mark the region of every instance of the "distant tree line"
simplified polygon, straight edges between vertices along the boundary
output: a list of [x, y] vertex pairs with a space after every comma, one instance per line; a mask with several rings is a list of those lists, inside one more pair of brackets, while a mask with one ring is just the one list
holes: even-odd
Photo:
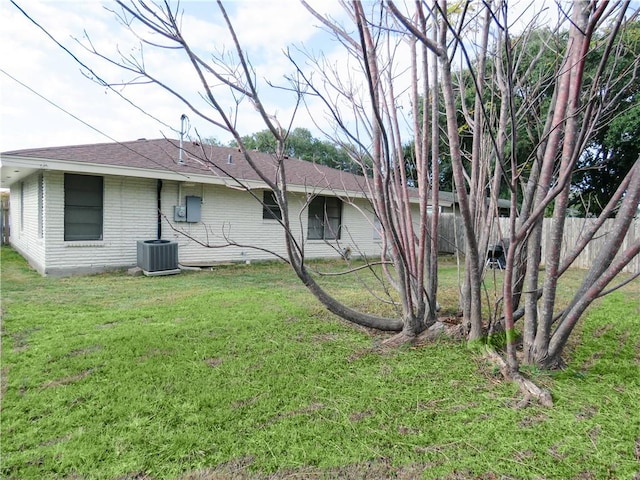
[[[576, 165], [572, 180], [569, 204], [571, 214], [575, 216], [595, 216], [600, 214], [622, 179], [629, 171], [640, 153], [640, 79], [638, 75], [636, 59], [640, 56], [640, 20], [631, 22], [622, 34], [616, 62], [608, 73], [609, 77], [617, 80], [609, 83], [609, 87], [614, 89], [617, 102], [611, 103]], [[539, 28], [522, 37], [514, 37], [514, 56], [527, 60], [517, 64], [518, 95], [513, 99], [517, 107], [529, 103], [528, 112], [545, 112], [552, 101], [555, 71], [562, 60], [562, 45], [567, 43], [567, 32], [557, 33], [545, 28]], [[308, 129], [298, 127], [290, 131], [286, 138], [284, 155], [355, 173], [362, 173], [362, 166], [351, 159], [347, 149], [330, 141], [316, 138]], [[532, 164], [534, 154], [543, 134], [544, 118], [531, 114], [519, 127], [515, 144], [506, 146], [517, 157], [519, 166]], [[472, 114], [465, 106], [473, 103], [473, 79], [470, 69], [464, 69], [459, 78], [459, 90], [468, 96], [465, 102], [458, 96], [457, 106], [461, 153], [470, 161], [473, 143]], [[440, 135], [439, 183], [442, 190], [453, 191], [454, 183], [447, 135]], [[597, 70], [606, 45], [605, 40], [610, 32], [606, 29], [597, 33], [596, 46], [586, 57], [585, 86], [589, 86], [597, 76]], [[241, 137], [247, 149], [276, 154], [277, 143], [270, 131], [266, 129]], [[403, 147], [409, 187], [417, 186], [418, 179], [415, 164], [415, 146], [413, 140]], [[500, 101], [498, 87], [484, 90], [485, 103], [498, 105]], [[489, 59], [485, 68], [489, 71], [496, 68], [495, 60]], [[439, 120], [439, 129], [446, 130], [446, 119], [443, 114]], [[508, 187], [502, 185], [501, 197], [509, 198]], [[207, 142], [224, 147], [224, 144], [211, 137]], [[226, 146], [238, 147], [238, 141], [232, 140]]]
[[[605, 109], [577, 163], [572, 177], [569, 203], [570, 215], [583, 217], [599, 215], [640, 154], [640, 81], [637, 60], [640, 56], [640, 21], [636, 19], [630, 22], [621, 34], [615, 61], [606, 75], [608, 79], [606, 96], [616, 100], [607, 102]], [[506, 155], [515, 154], [519, 168], [531, 169], [537, 148], [542, 145], [545, 119], [541, 116], [553, 101], [555, 77], [562, 59], [562, 45], [566, 45], [568, 32], [553, 32], [546, 27], [536, 29], [513, 39], [513, 57], [520, 59], [515, 68], [517, 83], [514, 87], [517, 94], [513, 97], [514, 108], [526, 108], [529, 113], [520, 125], [515, 135], [510, 134]], [[473, 148], [473, 119], [474, 79], [471, 69], [464, 69], [457, 80], [457, 90], [464, 94], [455, 98], [461, 153], [470, 165]], [[598, 70], [601, 59], [605, 55], [606, 41], [611, 33], [608, 28], [596, 33], [595, 46], [586, 56], [585, 75], [585, 90], [592, 87], [594, 80], [602, 82], [601, 74]], [[440, 135], [439, 182], [442, 190], [451, 191], [454, 187], [448, 135]], [[497, 132], [498, 117], [495, 113], [500, 102], [500, 92], [497, 84], [483, 90], [484, 101]], [[404, 148], [408, 179], [413, 183], [417, 182], [415, 163], [415, 145], [411, 141]], [[487, 58], [485, 68], [488, 76], [497, 69], [496, 58]], [[508, 187], [503, 184], [499, 195], [503, 198], [509, 198]], [[439, 120], [439, 128], [445, 132], [446, 121], [443, 113]], [[548, 209], [549, 216], [553, 208], [553, 202]], [[442, 104], [442, 92], [438, 95]], [[505, 175], [510, 176], [508, 168]]]
[[[291, 130], [287, 135], [283, 154], [288, 157], [301, 159], [345, 171], [362, 174], [362, 167], [352, 161], [346, 149], [329, 141], [315, 138], [309, 130], [305, 128], [298, 127]], [[268, 128], [242, 137], [242, 141], [246, 149], [267, 153], [276, 154], [277, 143], [273, 135]], [[214, 145], [225, 146], [215, 138], [208, 138], [207, 142]], [[239, 147], [237, 140], [231, 140], [226, 146]]]

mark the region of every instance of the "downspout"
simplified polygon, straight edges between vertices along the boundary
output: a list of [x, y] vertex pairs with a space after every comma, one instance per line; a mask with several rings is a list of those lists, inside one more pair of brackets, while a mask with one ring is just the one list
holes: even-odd
[[159, 178], [157, 181], [157, 238], [159, 241], [162, 237], [162, 212], [161, 195], [163, 183]]

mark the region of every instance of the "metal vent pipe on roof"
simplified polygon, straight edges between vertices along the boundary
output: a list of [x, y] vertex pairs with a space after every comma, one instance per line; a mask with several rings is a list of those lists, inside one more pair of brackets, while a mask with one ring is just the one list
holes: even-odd
[[179, 155], [178, 164], [183, 165], [184, 165], [183, 152], [183, 143], [185, 131], [185, 121], [189, 118], [185, 115], [187, 114], [182, 114], [181, 117], [180, 143], [179, 148]]

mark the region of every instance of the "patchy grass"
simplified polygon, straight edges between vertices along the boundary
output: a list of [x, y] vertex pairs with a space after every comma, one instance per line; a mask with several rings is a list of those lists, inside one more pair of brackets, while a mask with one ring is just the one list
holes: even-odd
[[[119, 273], [67, 279], [42, 278], [30, 270], [12, 249], [2, 248], [2, 370], [1, 477], [9, 479], [129, 479], [440, 478], [634, 478], [640, 467], [640, 417], [636, 406], [640, 393], [640, 320], [638, 283], [608, 298], [591, 311], [576, 334], [583, 340], [572, 347], [570, 368], [550, 374], [530, 371], [537, 381], [552, 389], [556, 407], [516, 409], [517, 393], [513, 384], [502, 382], [498, 372], [473, 352], [445, 340], [421, 347], [382, 352], [375, 347], [381, 336], [347, 325], [325, 313], [282, 264], [232, 266], [171, 277], [131, 277]], [[356, 299], [364, 297], [362, 287], [335, 277], [326, 277], [338, 297]], [[443, 295], [455, 295], [455, 266], [444, 266], [440, 276]]]

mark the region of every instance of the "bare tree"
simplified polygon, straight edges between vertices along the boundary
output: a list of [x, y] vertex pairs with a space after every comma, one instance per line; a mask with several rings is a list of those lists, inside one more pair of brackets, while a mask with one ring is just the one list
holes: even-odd
[[[325, 18], [303, 2], [327, 30], [333, 34], [350, 51], [359, 63], [366, 86], [366, 93], [361, 97], [354, 96], [351, 85], [343, 83], [339, 73], [323, 65], [317, 70], [324, 73], [317, 84], [298, 67], [298, 72], [312, 92], [324, 101], [344, 136], [360, 147], [360, 154], [371, 162], [373, 175], [368, 191], [376, 216], [379, 220], [385, 243], [384, 256], [388, 256], [394, 270], [386, 269], [387, 276], [396, 287], [402, 307], [404, 326], [400, 335], [386, 343], [401, 343], [412, 340], [436, 321], [437, 255], [438, 250], [437, 215], [428, 214], [438, 208], [437, 159], [437, 141], [433, 142], [434, 131], [437, 136], [437, 98], [429, 94], [429, 52], [425, 47], [417, 48], [416, 39], [404, 38], [393, 31], [393, 19], [386, 14], [383, 4], [373, 5], [368, 13], [360, 2], [353, 2], [345, 7], [354, 26], [354, 34], [350, 35], [345, 29]], [[405, 156], [403, 136], [397, 102], [400, 97], [399, 88], [407, 89], [412, 109], [411, 125], [415, 148], [411, 160], [415, 169], [417, 185], [410, 183], [407, 177], [408, 165]], [[396, 57], [401, 51], [409, 57], [410, 67], [403, 87], [399, 87]], [[356, 111], [356, 126], [344, 124], [337, 97]], [[412, 211], [410, 198], [418, 196], [418, 212]], [[426, 31], [426, 19], [423, 15], [416, 19]], [[370, 18], [380, 18], [379, 24], [372, 23]], [[435, 131], [430, 130], [435, 123]]]
[[[562, 350], [578, 318], [638, 251], [637, 244], [616, 256], [638, 206], [637, 179], [638, 164], [633, 168], [612, 200], [605, 216], [617, 209], [615, 229], [568, 308], [558, 312], [555, 304], [558, 279], [594, 235], [595, 227], [563, 262], [561, 255], [571, 176], [578, 160], [601, 117], [616, 99], [606, 94], [612, 92], [611, 79], [605, 72], [614, 55], [603, 56], [590, 89], [583, 88], [586, 58], [596, 29], [608, 21], [607, 53], [614, 51], [619, 32], [638, 12], [628, 13], [629, 2], [575, 2], [572, 6], [564, 57], [553, 77], [554, 93], [545, 113], [535, 115], [545, 124], [537, 148], [528, 156], [534, 160], [529, 174], [515, 156], [514, 147], [506, 148], [506, 131], [510, 132], [510, 145], [515, 146], [522, 119], [535, 112], [518, 110], [512, 99], [521, 96], [521, 86], [527, 84], [526, 79], [517, 77], [513, 62], [506, 2], [484, 4], [490, 22], [495, 26], [495, 75], [487, 78], [498, 85], [501, 109], [496, 130], [498, 134], [488, 142], [493, 148], [483, 150], [482, 139], [488, 137], [493, 124], [482, 103], [485, 73], [483, 69], [487, 46], [482, 43], [479, 56], [468, 66], [476, 73], [472, 87], [476, 100], [472, 122], [473, 138], [469, 171], [465, 170], [456, 138], [459, 130], [449, 52], [444, 34], [438, 44], [423, 35], [415, 23], [390, 3], [390, 8], [411, 35], [417, 37], [439, 56], [453, 170], [467, 241], [467, 295], [468, 321], [474, 331], [477, 298], [480, 287], [475, 269], [481, 269], [487, 230], [479, 229], [478, 219], [486, 219], [481, 206], [485, 188], [490, 186], [495, 196], [503, 172], [511, 170], [511, 178], [504, 177], [511, 195], [511, 215], [508, 235], [509, 244], [503, 294], [503, 315], [507, 336], [507, 363], [510, 374], [517, 373], [515, 313], [520, 295], [519, 286], [524, 278], [524, 337], [525, 361], [544, 367], [559, 366]], [[543, 260], [540, 255], [543, 213], [553, 203], [552, 248]], [[464, 49], [460, 28], [455, 28], [448, 18], [446, 1], [432, 6], [431, 12], [452, 35], [459, 46]], [[486, 174], [491, 157], [495, 159], [493, 183]], [[522, 187], [524, 202], [521, 208], [517, 208], [517, 194]], [[545, 275], [542, 279], [538, 273], [544, 262]], [[527, 258], [526, 264], [518, 263], [519, 258]]]
[[[148, 71], [142, 57], [110, 58], [89, 45], [89, 50], [132, 74], [135, 78], [160, 86], [184, 102], [193, 113], [232, 135], [244, 158], [273, 192], [279, 208], [288, 261], [300, 280], [332, 313], [357, 324], [400, 333], [389, 341], [390, 345], [413, 341], [436, 322], [438, 230], [437, 213], [439, 198], [440, 97], [446, 120], [446, 138], [466, 240], [463, 297], [464, 332], [470, 341], [484, 343], [487, 329], [483, 311], [483, 280], [488, 243], [496, 237], [499, 191], [507, 191], [511, 206], [508, 230], [497, 232], [497, 236], [508, 240], [504, 287], [494, 306], [499, 306], [507, 340], [506, 375], [519, 377], [516, 353], [516, 322], [523, 317], [524, 361], [546, 367], [560, 366], [562, 350], [581, 315], [640, 249], [637, 243], [620, 253], [619, 249], [640, 201], [640, 165], [633, 167], [600, 218], [616, 213], [616, 227], [568, 308], [560, 311], [555, 304], [558, 279], [598, 230], [591, 229], [566, 257], [561, 254], [571, 175], [591, 136], [615, 99], [609, 94], [612, 78], [606, 75], [607, 66], [613, 59], [619, 33], [638, 12], [629, 12], [629, 2], [573, 2], [560, 62], [543, 87], [554, 92], [544, 106], [529, 97], [541, 95], [543, 83], [530, 87], [512, 43], [507, 2], [460, 3], [452, 10], [444, 0], [429, 3], [419, 2], [402, 10], [392, 2], [367, 4], [356, 1], [344, 4], [351, 26], [340, 25], [304, 4], [326, 30], [335, 35], [358, 66], [347, 80], [323, 58], [308, 57], [317, 67], [312, 77], [290, 56], [294, 70], [292, 85], [299, 106], [308, 94], [321, 99], [333, 117], [338, 140], [349, 146], [351, 158], [372, 174], [366, 178], [366, 193], [382, 231], [384, 272], [396, 290], [402, 318], [385, 318], [356, 311], [333, 298], [312, 276], [305, 263], [304, 246], [294, 229], [295, 217], [288, 204], [287, 175], [284, 148], [288, 130], [269, 113], [260, 96], [252, 66], [222, 3], [217, 3], [233, 45], [233, 55], [204, 60], [185, 40], [180, 29], [179, 11], [168, 3], [118, 2], [123, 23], [133, 29], [140, 25], [165, 43], [140, 37], [145, 48], [177, 49], [187, 57], [208, 106], [204, 109]], [[224, 85], [235, 97], [249, 100], [278, 144], [269, 172], [254, 161], [235, 125], [234, 109], [222, 104], [213, 84]], [[593, 35], [607, 23], [607, 51], [588, 89], [584, 87], [585, 58], [592, 47]], [[543, 260], [540, 255], [542, 215], [553, 204], [553, 247]], [[518, 132], [540, 130], [531, 152], [524, 158], [515, 154]], [[461, 144], [459, 112], [468, 125], [473, 139], [468, 149]], [[412, 115], [404, 119], [397, 104], [409, 98]], [[417, 185], [407, 179], [408, 160], [415, 165]], [[413, 158], [406, 159], [405, 142], [414, 141]], [[523, 42], [536, 26], [532, 22], [519, 37]], [[400, 53], [409, 60], [405, 71], [401, 60]], [[354, 120], [346, 122], [345, 105]], [[531, 125], [531, 117], [538, 119], [540, 126]], [[461, 64], [453, 61], [460, 54]]]
[[[428, 117], [418, 124], [423, 139], [415, 159], [419, 179], [417, 189], [409, 188], [398, 115], [393, 88], [393, 55], [381, 68], [379, 47], [391, 52], [398, 46], [392, 43], [406, 40], [390, 35], [384, 25], [374, 29], [367, 19], [362, 5], [355, 1], [348, 11], [357, 29], [354, 38], [341, 37], [358, 59], [367, 78], [368, 98], [353, 108], [360, 111], [367, 102], [372, 110], [365, 116], [361, 117], [370, 136], [366, 139], [351, 137], [353, 159], [373, 172], [372, 178], [365, 176], [368, 197], [382, 230], [384, 243], [383, 264], [389, 281], [396, 287], [398, 302], [401, 307], [401, 318], [384, 318], [356, 311], [338, 301], [322, 288], [308, 270], [305, 260], [304, 245], [296, 234], [295, 219], [288, 202], [285, 145], [288, 132], [265, 108], [255, 81], [255, 74], [223, 5], [218, 2], [220, 13], [224, 19], [233, 45], [233, 56], [217, 57], [207, 61], [200, 57], [186, 41], [180, 29], [179, 11], [168, 3], [157, 4], [117, 2], [122, 10], [117, 13], [123, 23], [133, 30], [141, 25], [165, 43], [139, 36], [144, 48], [180, 49], [189, 60], [209, 107], [206, 111], [192, 103], [184, 92], [179, 92], [148, 71], [142, 58], [124, 56], [113, 58], [100, 52], [90, 42], [88, 47], [92, 53], [129, 72], [141, 83], [151, 82], [163, 88], [183, 101], [193, 113], [232, 135], [244, 158], [271, 190], [282, 214], [281, 222], [287, 250], [287, 260], [302, 282], [334, 314], [360, 325], [381, 329], [401, 332], [398, 342], [410, 341], [436, 321], [436, 287], [435, 274], [430, 277], [426, 274], [437, 270], [437, 224], [428, 213], [429, 192], [431, 192]], [[273, 156], [276, 178], [254, 161], [235, 124], [233, 109], [220, 103], [219, 97], [211, 86], [214, 82], [227, 87], [236, 96], [248, 100], [260, 114], [265, 126], [276, 140], [277, 148]], [[414, 106], [421, 98], [416, 79], [428, 68], [426, 50], [417, 51], [413, 42], [413, 82]], [[418, 212], [413, 211], [411, 198], [418, 195]], [[305, 89], [313, 91], [314, 86], [308, 81]], [[297, 97], [300, 102], [302, 87], [298, 85]], [[305, 73], [301, 69], [298, 77], [305, 79]], [[201, 161], [206, 164], [208, 158], [202, 154]], [[392, 269], [387, 267], [388, 260], [394, 265]]]

